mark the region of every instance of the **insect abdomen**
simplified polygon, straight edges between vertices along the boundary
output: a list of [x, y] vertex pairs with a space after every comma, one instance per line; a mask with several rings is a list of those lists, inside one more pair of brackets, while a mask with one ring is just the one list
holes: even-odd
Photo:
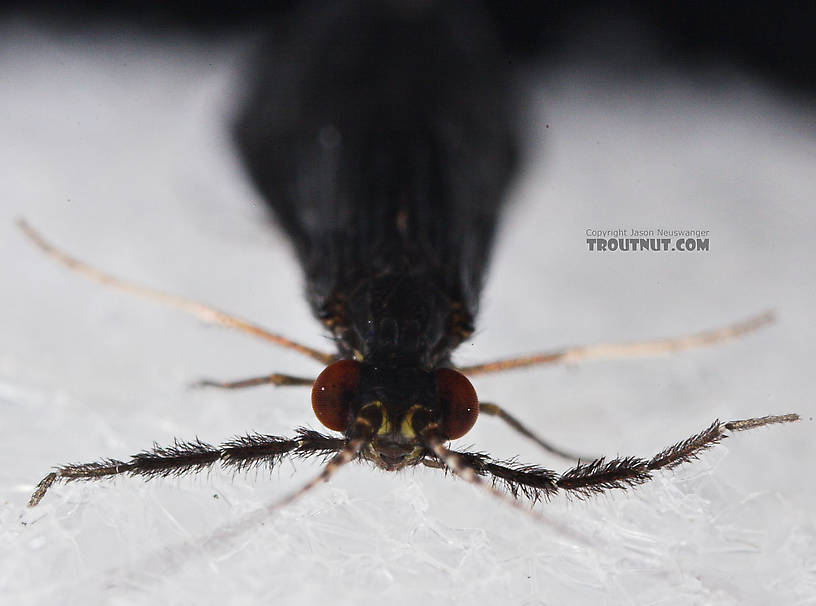
[[237, 127], [238, 140], [254, 180], [294, 243], [306, 274], [308, 294], [314, 311], [341, 339], [341, 347], [372, 353], [388, 334], [394, 334], [393, 351], [406, 353], [413, 348], [426, 361], [443, 359], [471, 329], [501, 201], [515, 158], [508, 86], [503, 77], [502, 56], [485, 23], [470, 9], [454, 3], [383, 2], [378, 0], [327, 5], [319, 17], [298, 18], [284, 42], [273, 46], [258, 68], [258, 82]]

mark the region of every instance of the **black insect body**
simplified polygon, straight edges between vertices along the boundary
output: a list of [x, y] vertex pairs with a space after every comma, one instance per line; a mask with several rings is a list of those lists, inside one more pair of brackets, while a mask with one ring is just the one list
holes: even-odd
[[254, 85], [236, 128], [236, 138], [249, 173], [290, 239], [305, 273], [308, 299], [314, 313], [336, 340], [338, 355], [316, 351], [208, 306], [127, 283], [97, 271], [53, 248], [26, 224], [21, 225], [34, 242], [54, 258], [98, 281], [170, 304], [207, 321], [247, 332], [329, 364], [315, 380], [278, 374], [225, 383], [206, 381], [206, 385], [235, 389], [259, 384], [312, 385], [312, 406], [319, 421], [339, 437], [303, 430], [293, 438], [253, 434], [237, 438], [218, 447], [198, 442], [145, 451], [126, 461], [111, 460], [59, 467], [39, 484], [29, 503], [36, 506], [53, 482], [94, 479], [116, 475], [163, 476], [201, 470], [217, 463], [236, 469], [277, 462], [284, 456], [330, 455], [323, 472], [284, 503], [331, 476], [341, 465], [361, 458], [389, 471], [420, 464], [452, 471], [467, 481], [491, 488], [484, 477], [535, 500], [563, 489], [582, 495], [648, 481], [653, 471], [686, 462], [733, 431], [797, 419], [796, 414], [719, 423], [647, 460], [631, 457], [580, 463], [561, 475], [543, 468], [494, 461], [485, 455], [451, 451], [446, 443], [469, 432], [480, 412], [498, 417], [551, 452], [569, 457], [534, 434], [495, 403], [480, 403], [467, 375], [554, 362], [666, 352], [728, 339], [755, 329], [769, 320], [766, 314], [736, 325], [679, 339], [575, 348], [456, 369], [450, 355], [472, 333], [488, 259], [504, 193], [513, 171], [515, 148], [512, 95], [503, 57], [484, 20], [469, 8], [452, 3], [377, 1], [328, 4], [323, 11], [306, 10], [255, 66]]
[[[451, 366], [451, 351], [471, 334], [498, 213], [513, 168], [515, 144], [511, 123], [511, 97], [497, 46], [478, 17], [452, 3], [403, 3], [398, 10], [383, 2], [358, 2], [302, 19], [283, 50], [256, 68], [260, 76], [236, 133], [250, 173], [292, 240], [304, 268], [313, 312], [334, 335], [342, 358], [359, 360], [325, 371], [333, 376], [345, 370], [358, 382], [341, 423], [331, 429], [346, 430], [365, 406], [376, 406], [383, 418], [367, 452], [387, 469], [420, 460], [426, 449], [417, 443], [411, 420], [415, 413], [441, 423], [443, 410], [437, 393], [469, 388], [466, 379], [436, 370]], [[474, 393], [467, 407], [475, 419], [477, 407]]]

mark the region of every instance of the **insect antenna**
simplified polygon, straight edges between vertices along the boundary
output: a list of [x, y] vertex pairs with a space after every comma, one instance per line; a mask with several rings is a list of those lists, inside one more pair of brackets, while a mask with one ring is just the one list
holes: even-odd
[[560, 363], [575, 363], [590, 360], [613, 359], [622, 359], [653, 356], [672, 353], [694, 348], [707, 346], [731, 340], [750, 333], [774, 321], [773, 311], [765, 311], [741, 322], [694, 334], [670, 338], [624, 343], [601, 343], [567, 348], [525, 356], [504, 359], [456, 368], [462, 373], [469, 376], [498, 372], [519, 368]]
[[303, 345], [236, 316], [229, 314], [209, 305], [177, 295], [170, 294], [117, 278], [92, 267], [58, 249], [48, 242], [23, 219], [17, 219], [18, 226], [34, 245], [50, 257], [69, 269], [93, 281], [112, 288], [159, 302], [189, 314], [206, 323], [233, 329], [265, 340], [278, 346], [292, 350], [325, 364], [335, 361], [335, 356]]

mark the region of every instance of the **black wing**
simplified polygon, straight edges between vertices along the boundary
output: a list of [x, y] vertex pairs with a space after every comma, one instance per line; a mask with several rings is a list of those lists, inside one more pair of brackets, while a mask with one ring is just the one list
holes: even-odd
[[256, 85], [236, 126], [237, 139], [252, 178], [292, 240], [306, 274], [309, 300], [316, 315], [338, 336], [342, 350], [358, 350], [366, 357], [405, 357], [410, 364], [438, 365], [447, 361], [450, 351], [471, 331], [502, 198], [514, 165], [515, 141], [511, 123], [512, 97], [503, 56], [485, 21], [470, 8], [451, 2], [389, 2], [375, 0], [326, 4], [300, 13], [286, 33], [267, 45], [256, 69]]

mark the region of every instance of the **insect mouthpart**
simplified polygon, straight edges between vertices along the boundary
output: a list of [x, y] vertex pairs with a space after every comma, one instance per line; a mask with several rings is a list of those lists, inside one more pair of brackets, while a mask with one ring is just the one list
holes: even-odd
[[423, 426], [427, 424], [433, 416], [430, 410], [419, 404], [415, 404], [403, 413], [396, 413], [392, 410], [389, 416], [388, 407], [377, 401], [366, 406], [377, 406], [382, 413], [383, 421], [370, 444], [365, 456], [378, 466], [389, 471], [394, 471], [410, 465], [415, 465], [421, 462], [427, 451], [425, 447], [418, 438], [414, 423], [418, 422]]
[[426, 449], [415, 441], [413, 444], [401, 443], [385, 439], [377, 439], [370, 444], [367, 452], [364, 453], [364, 457], [368, 459], [381, 468], [387, 471], [395, 471], [405, 467], [420, 464], [426, 453]]

